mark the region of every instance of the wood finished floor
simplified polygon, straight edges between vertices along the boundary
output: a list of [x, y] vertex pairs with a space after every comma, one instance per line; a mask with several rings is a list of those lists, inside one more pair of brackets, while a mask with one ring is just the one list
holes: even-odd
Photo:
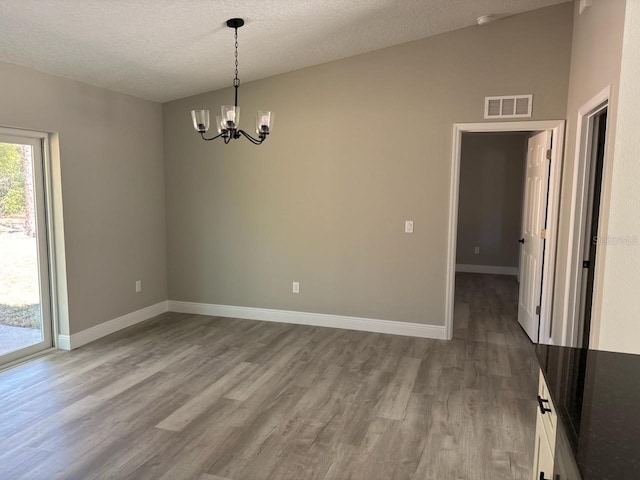
[[537, 367], [532, 345], [516, 322], [517, 285], [512, 277], [460, 273], [456, 279], [455, 338], [451, 342], [342, 330], [169, 313], [71, 352], [58, 352], [0, 373], [0, 480], [101, 479], [194, 479], [198, 480], [293, 479], [524, 479], [529, 480], [533, 453]]

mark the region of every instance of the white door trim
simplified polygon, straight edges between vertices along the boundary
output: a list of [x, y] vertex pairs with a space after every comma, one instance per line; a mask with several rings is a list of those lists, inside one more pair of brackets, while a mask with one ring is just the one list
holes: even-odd
[[544, 121], [496, 122], [488, 123], [458, 123], [453, 125], [452, 160], [451, 164], [447, 264], [446, 289], [445, 322], [447, 339], [451, 339], [453, 335], [453, 324], [456, 254], [460, 163], [462, 139], [462, 133], [473, 132], [541, 131], [546, 130], [552, 131], [553, 139], [551, 165], [549, 183], [549, 199], [547, 217], [547, 242], [544, 255], [544, 270], [542, 290], [541, 321], [539, 343], [551, 343], [550, 325], [555, 271], [555, 262], [557, 242], [557, 233], [564, 138], [565, 120], [551, 120]]
[[[589, 124], [593, 116], [609, 106], [611, 95], [611, 86], [608, 86], [578, 109], [575, 153], [573, 170], [571, 206], [568, 237], [569, 241], [567, 254], [568, 268], [565, 279], [564, 294], [564, 309], [562, 313], [563, 326], [561, 344], [567, 346], [578, 347], [578, 342], [579, 323], [580, 283], [582, 268], [582, 237], [584, 230], [584, 212], [587, 193], [585, 187], [586, 178], [591, 155]], [[604, 202], [604, 186], [608, 184], [607, 173], [607, 158], [609, 154], [609, 147], [613, 141], [611, 129], [607, 128], [605, 140], [606, 144], [602, 183], [603, 187], [600, 206], [601, 219]], [[597, 301], [596, 294], [598, 281], [602, 272], [602, 266], [603, 254], [596, 259], [593, 289], [594, 293], [593, 302]], [[597, 347], [596, 339], [594, 339], [594, 328], [591, 332], [590, 346]], [[598, 311], [594, 305], [592, 309], [592, 326]]]

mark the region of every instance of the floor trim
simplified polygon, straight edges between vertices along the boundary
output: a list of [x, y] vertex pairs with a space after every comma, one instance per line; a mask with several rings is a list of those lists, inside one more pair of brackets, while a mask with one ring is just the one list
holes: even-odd
[[382, 333], [436, 339], [446, 339], [446, 333], [445, 326], [441, 326], [395, 321], [304, 312], [210, 304], [176, 301], [169, 300], [168, 309], [173, 312], [255, 320], [317, 326]]
[[57, 346], [59, 349], [66, 350], [71, 350], [71, 337], [72, 336], [68, 335], [59, 334], [57, 337]]
[[57, 342], [58, 348], [65, 350], [71, 350], [123, 329], [144, 321], [168, 311], [168, 302], [164, 301], [124, 315], [71, 335], [58, 335]]
[[491, 274], [506, 275], [518, 276], [518, 268], [516, 267], [497, 266], [481, 265], [456, 264], [456, 272], [469, 273]]

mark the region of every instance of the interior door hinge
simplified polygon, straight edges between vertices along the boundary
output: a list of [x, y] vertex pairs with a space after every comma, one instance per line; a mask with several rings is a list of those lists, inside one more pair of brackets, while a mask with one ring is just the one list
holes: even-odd
[[540, 234], [541, 238], [546, 239], [547, 237], [547, 233], [546, 229], [541, 229], [541, 233]]
[[539, 316], [541, 311], [541, 307], [540, 306], [536, 306], [536, 313], [535, 311], [536, 315], [538, 315]]
[[547, 160], [551, 160], [552, 156], [552, 150], [550, 149], [549, 148], [546, 152], [546, 158]]

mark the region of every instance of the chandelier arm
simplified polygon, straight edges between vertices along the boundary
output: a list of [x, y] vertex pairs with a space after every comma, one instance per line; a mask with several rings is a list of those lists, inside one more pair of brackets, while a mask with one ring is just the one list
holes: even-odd
[[243, 130], [239, 130], [239, 133], [243, 135], [246, 138], [252, 143], [255, 145], [260, 145], [264, 140], [264, 138], [259, 140], [257, 139], [256, 139]]
[[216, 139], [224, 135], [225, 134], [221, 133], [211, 138], [207, 138], [204, 136], [204, 132], [200, 132], [202, 139], [206, 141], [211, 141]]
[[231, 136], [231, 135], [227, 136], [226, 136], [222, 139], [224, 139], [225, 144], [228, 144], [230, 141], [232, 137]]

